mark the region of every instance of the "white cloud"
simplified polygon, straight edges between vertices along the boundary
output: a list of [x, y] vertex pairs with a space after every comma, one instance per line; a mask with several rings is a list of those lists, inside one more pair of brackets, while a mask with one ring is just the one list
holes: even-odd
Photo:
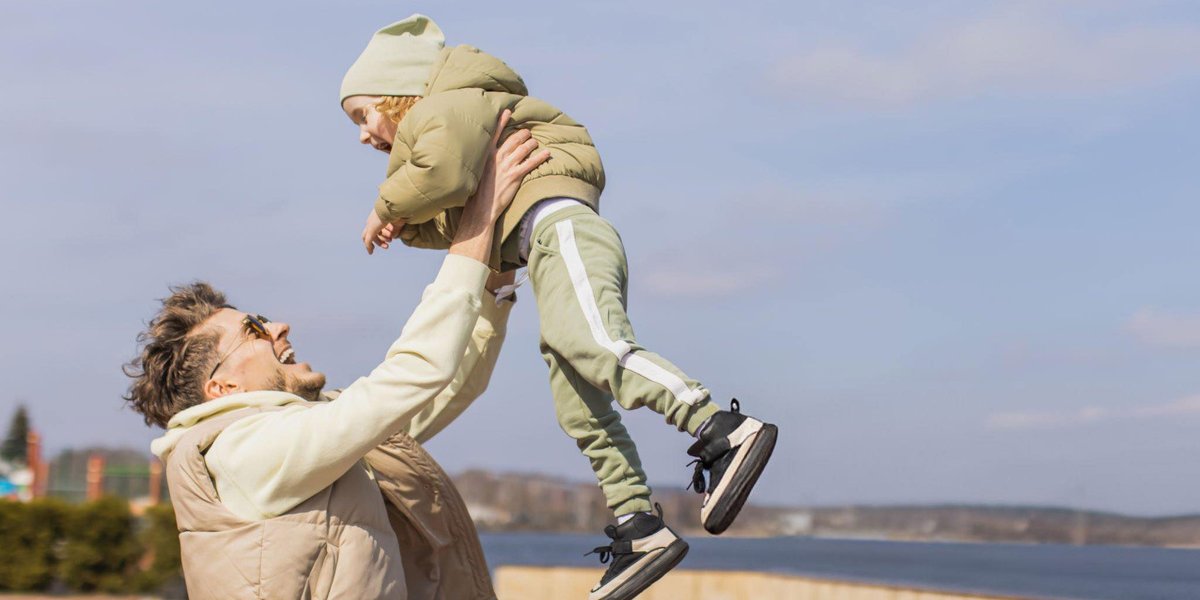
[[1029, 94], [1095, 92], [1154, 82], [1173, 75], [1191, 72], [1200, 62], [1200, 27], [1188, 24], [1142, 24], [1125, 22], [1112, 27], [1074, 24], [1066, 16], [1037, 7], [1007, 5], [1003, 10], [922, 34], [906, 46], [887, 52], [856, 45], [833, 45], [814, 48], [778, 63], [772, 75], [776, 85], [801, 98], [827, 102], [889, 107], [908, 105], [922, 101], [994, 94]]
[[1168, 403], [1129, 408], [1086, 407], [1068, 411], [1036, 411], [997, 413], [989, 416], [986, 422], [987, 429], [1023, 430], [1028, 429], [1049, 429], [1082, 426], [1098, 422], [1143, 419], [1167, 418], [1191, 415], [1200, 415], [1200, 395], [1188, 397]]
[[1200, 314], [1170, 314], [1154, 308], [1142, 308], [1136, 312], [1126, 325], [1126, 330], [1142, 342], [1150, 345], [1177, 348], [1200, 348]]

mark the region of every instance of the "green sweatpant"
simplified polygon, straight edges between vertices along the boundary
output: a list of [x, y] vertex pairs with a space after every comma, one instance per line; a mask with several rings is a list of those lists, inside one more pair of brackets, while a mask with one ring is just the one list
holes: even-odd
[[638, 345], [626, 313], [628, 270], [622, 241], [612, 225], [587, 207], [564, 208], [546, 217], [534, 227], [528, 261], [529, 274], [540, 315], [542, 351], [550, 370], [550, 381], [559, 423], [590, 461], [610, 508], [618, 515], [651, 510], [650, 493], [637, 451], [613, 404], [613, 397], [625, 410], [646, 407], [665, 416], [667, 423], [691, 434], [719, 408], [710, 400], [708, 391], [665, 359]]

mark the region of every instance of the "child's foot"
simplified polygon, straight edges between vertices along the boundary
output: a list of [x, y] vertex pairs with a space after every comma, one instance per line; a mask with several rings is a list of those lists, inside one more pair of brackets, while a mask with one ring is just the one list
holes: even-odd
[[590, 553], [600, 553], [601, 563], [612, 561], [601, 580], [591, 591], [588, 600], [624, 600], [634, 598], [678, 564], [688, 552], [688, 544], [677, 536], [663, 523], [661, 506], [656, 504], [657, 516], [650, 513], [639, 513], [622, 524], [606, 526], [605, 532], [613, 541], [609, 546], [597, 547]]
[[[701, 520], [705, 529], [712, 534], [719, 534], [726, 530], [737, 516], [771, 455], [777, 439], [777, 427], [741, 414], [739, 401], [733, 399], [730, 411], [721, 411], [711, 417], [693, 445], [688, 450], [689, 455], [696, 457], [692, 486], [697, 492], [706, 494], [701, 511]], [[705, 469], [709, 471], [707, 486], [704, 475]]]

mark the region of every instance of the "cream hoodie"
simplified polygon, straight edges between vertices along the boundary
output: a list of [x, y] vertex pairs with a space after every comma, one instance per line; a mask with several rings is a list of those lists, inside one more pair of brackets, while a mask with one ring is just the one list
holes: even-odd
[[479, 261], [448, 254], [435, 281], [425, 289], [422, 300], [378, 367], [346, 388], [335, 401], [313, 404], [285, 391], [246, 392], [218, 398], [182, 411], [170, 420], [166, 434], [152, 442], [151, 451], [164, 462], [186, 429], [208, 418], [245, 407], [280, 406], [284, 409], [259, 413], [241, 419], [224, 430], [205, 456], [222, 503], [234, 514], [251, 521], [280, 515], [335, 482], [351, 468], [365, 468], [361, 462], [366, 453], [396, 432], [405, 431], [420, 442], [428, 439], [455, 418], [485, 389], [502, 344], [511, 302], [499, 307], [490, 299], [480, 298], [489, 269]]

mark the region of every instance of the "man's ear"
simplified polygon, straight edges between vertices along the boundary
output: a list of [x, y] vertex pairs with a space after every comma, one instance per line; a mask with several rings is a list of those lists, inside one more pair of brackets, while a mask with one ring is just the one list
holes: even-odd
[[211, 400], [235, 393], [239, 391], [239, 386], [233, 381], [213, 379], [209, 379], [205, 383], [203, 388], [206, 400]]

